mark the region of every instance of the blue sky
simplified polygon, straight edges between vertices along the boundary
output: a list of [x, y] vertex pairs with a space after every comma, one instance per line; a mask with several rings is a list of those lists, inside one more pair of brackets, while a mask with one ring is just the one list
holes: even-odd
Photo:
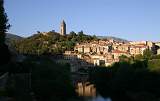
[[5, 0], [5, 7], [9, 20], [9, 22], [12, 26], [9, 32], [22, 36], [29, 36], [36, 33], [37, 30], [43, 32], [54, 30], [59, 32], [60, 22], [64, 19], [67, 25], [67, 32], [73, 31], [78, 32], [82, 30], [86, 33], [91, 35], [112, 36], [123, 38], [129, 40], [147, 40], [156, 41], [160, 40], [160, 0]]

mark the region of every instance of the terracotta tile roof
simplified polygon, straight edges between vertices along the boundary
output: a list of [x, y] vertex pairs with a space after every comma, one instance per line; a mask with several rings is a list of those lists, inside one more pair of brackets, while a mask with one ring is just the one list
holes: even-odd
[[137, 46], [131, 46], [131, 48], [147, 48], [149, 46], [141, 45], [143, 46], [139, 46], [135, 45]]
[[135, 45], [140, 45], [145, 46], [147, 44], [141, 43]]
[[113, 50], [112, 53], [123, 53], [128, 54], [128, 53], [123, 51], [117, 50]]

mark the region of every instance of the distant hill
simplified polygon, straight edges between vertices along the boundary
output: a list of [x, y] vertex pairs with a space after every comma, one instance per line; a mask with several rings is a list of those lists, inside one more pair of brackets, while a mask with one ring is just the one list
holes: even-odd
[[96, 36], [100, 39], [112, 39], [119, 42], [130, 42], [128, 40], [124, 39], [111, 36]]
[[9, 33], [6, 33], [6, 43], [9, 47], [11, 43], [13, 40], [20, 40], [24, 38], [22, 37], [20, 37], [20, 36]]
[[12, 40], [19, 40], [24, 38], [22, 37], [20, 37], [20, 36], [9, 33], [6, 34], [6, 39], [9, 40], [7, 39]]

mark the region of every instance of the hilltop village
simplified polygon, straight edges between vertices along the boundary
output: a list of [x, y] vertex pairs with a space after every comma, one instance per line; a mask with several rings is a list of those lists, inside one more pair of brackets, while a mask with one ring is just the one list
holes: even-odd
[[[16, 84], [14, 89], [19, 89], [21, 85], [24, 85], [24, 89], [26, 92], [26, 79], [30, 82], [27, 89], [33, 89], [36, 94], [33, 96], [38, 96], [42, 99], [47, 97], [42, 95], [49, 95], [53, 91], [55, 91], [56, 97], [60, 94], [59, 98], [63, 98], [60, 96], [77, 92], [76, 93], [80, 96], [95, 96], [100, 92], [108, 92], [107, 94], [113, 92], [113, 94], [122, 90], [126, 90], [127, 94], [133, 90], [138, 88], [139, 92], [143, 91], [144, 86], [148, 94], [148, 88], [150, 88], [154, 83], [156, 87], [155, 92], [158, 96], [159, 88], [159, 75], [150, 73], [153, 71], [159, 72], [160, 55], [160, 42], [142, 41], [120, 41], [113, 38], [107, 39], [101, 39], [95, 36], [88, 35], [83, 33], [83, 31], [77, 33], [73, 32], [66, 34], [66, 25], [64, 21], [61, 24], [60, 31], [59, 33], [54, 31], [46, 32], [38, 32], [34, 35], [14, 42], [11, 44], [13, 48], [14, 47], [17, 53], [11, 60], [11, 62], [8, 66], [8, 71], [14, 74], [16, 79], [18, 75], [18, 77], [25, 81], [16, 81], [21, 83], [17, 86]], [[3, 71], [6, 72], [6, 66], [4, 66]], [[7, 79], [7, 73], [3, 76]], [[8, 82], [10, 83], [9, 87], [15, 84]], [[123, 61], [122, 59], [132, 59]], [[131, 88], [128, 91], [128, 87]], [[136, 60], [137, 56], [139, 58]], [[21, 91], [18, 95], [22, 93]], [[137, 86], [137, 82], [139, 86]], [[152, 97], [152, 93], [150, 93]], [[13, 76], [10, 77], [13, 78]]]
[[131, 57], [133, 58], [137, 56], [143, 56], [144, 51], [147, 50], [151, 51], [154, 54], [160, 54], [160, 42], [142, 41], [121, 41], [110, 38], [111, 39], [100, 39], [95, 36], [95, 37], [83, 34], [83, 32], [79, 32], [78, 34], [71, 32], [70, 34], [66, 34], [66, 24], [64, 20], [61, 22], [60, 29], [60, 33], [54, 31], [50, 32], [40, 32], [37, 34], [32, 36], [25, 40], [17, 42], [15, 45], [19, 53], [24, 54], [36, 54], [38, 55], [49, 54], [53, 55], [61, 53], [64, 55], [63, 59], [70, 63], [73, 68], [72, 69], [73, 72], [78, 70], [79, 68], [83, 67], [85, 68], [93, 66], [109, 66], [116, 62], [120, 62], [120, 57]]
[[75, 56], [80, 59], [82, 59], [86, 61], [95, 65], [102, 66], [108, 66], [114, 63], [119, 61], [119, 57], [123, 55], [124, 56], [130, 57], [133, 56], [133, 57], [137, 55], [143, 55], [144, 50], [150, 49], [153, 53], [158, 54], [160, 54], [160, 49], [156, 49], [156, 46], [160, 46], [160, 43], [155, 43], [148, 41], [130, 42], [125, 43], [121, 42], [117, 42], [113, 40], [109, 40], [103, 41], [105, 40], [98, 40], [100, 41], [95, 41], [87, 43], [77, 43], [75, 47], [74, 46], [74, 51], [65, 51], [65, 53], [64, 54], [69, 56], [71, 59], [74, 55]]
[[[109, 66], [114, 63], [120, 61], [120, 56], [133, 57], [137, 56], [138, 55], [143, 55], [143, 54], [145, 50], [149, 50], [154, 54], [160, 54], [160, 48], [159, 50], [160, 44], [160, 42], [142, 41], [134, 41], [122, 42], [112, 39], [101, 40], [93, 41], [89, 42], [77, 43], [76, 44], [73, 51], [64, 51], [65, 59], [73, 60], [77, 58], [83, 60], [84, 60], [88, 63], [92, 64], [95, 66]], [[66, 34], [66, 25], [64, 21], [64, 19], [61, 24], [60, 31], [61, 29], [60, 35], [65, 36]], [[84, 62], [83, 65], [85, 66]], [[88, 64], [85, 65], [88, 66]]]
[[[89, 33], [84, 33], [83, 30], [76, 32], [72, 31], [79, 26], [87, 30], [87, 25], [93, 26], [92, 31], [95, 31], [94, 25], [98, 30], [98, 27], [105, 28], [109, 28], [111, 32], [123, 30], [125, 28], [127, 32], [135, 33], [134, 32], [135, 27], [142, 30], [135, 30], [137, 31], [149, 33], [160, 31], [155, 29], [159, 27], [158, 20], [159, 16], [158, 14], [159, 2], [147, 2], [147, 0], [134, 0], [134, 2], [130, 2], [123, 1], [117, 2], [111, 2], [108, 0], [104, 2], [100, 0], [95, 2], [91, 1], [79, 0], [80, 2], [73, 0], [70, 2], [50, 0], [50, 3], [41, 0], [29, 0], [26, 2], [23, 0], [19, 3], [14, 0], [7, 0], [0, 0], [0, 59], [1, 57], [0, 66], [0, 101], [160, 101], [160, 40], [158, 39], [159, 42], [151, 42], [159, 37], [156, 33], [153, 37], [152, 35], [153, 40], [151, 41], [146, 40], [136, 41], [125, 40], [120, 38], [114, 37], [101, 36], [93, 35]], [[72, 19], [74, 27], [71, 32], [68, 33], [67, 29], [67, 25], [64, 20], [60, 24], [59, 32], [52, 28], [46, 32], [41, 32], [40, 30], [44, 30], [49, 20], [47, 19], [53, 16], [55, 21], [62, 17], [72, 16]], [[36, 31], [30, 37], [24, 37], [18, 36], [8, 32], [11, 25], [15, 26], [11, 32], [23, 31], [29, 33], [33, 30]], [[8, 6], [7, 11], [11, 17], [8, 18], [4, 8]], [[126, 34], [126, 38], [133, 37]], [[93, 17], [87, 21], [86, 21], [89, 16]], [[28, 11], [27, 16], [23, 14]], [[45, 17], [40, 16], [45, 13]], [[99, 22], [95, 23], [95, 18]], [[104, 24], [100, 23], [105, 20]], [[142, 36], [144, 35], [137, 35], [137, 37]], [[40, 27], [38, 31], [36, 30], [34, 30]], [[23, 32], [22, 35], [26, 35]], [[148, 34], [148, 37], [152, 34]], [[108, 5], [107, 8], [104, 6]], [[10, 24], [10, 19], [12, 23]]]

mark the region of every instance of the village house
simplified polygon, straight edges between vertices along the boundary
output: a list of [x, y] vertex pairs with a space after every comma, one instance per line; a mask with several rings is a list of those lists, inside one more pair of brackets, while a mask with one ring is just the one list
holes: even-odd
[[154, 50], [155, 45], [156, 44], [150, 41], [146, 41], [146, 44], [150, 50]]
[[134, 55], [142, 54], [143, 55], [144, 50], [148, 49], [148, 46], [142, 45], [144, 46], [132, 46], [134, 45], [130, 46], [130, 51], [129, 51], [131, 55], [136, 56]]
[[99, 55], [97, 54], [95, 55], [90, 55], [91, 59], [92, 59], [92, 63], [96, 66], [97, 65], [98, 66], [106, 64], [105, 63], [105, 59], [104, 55], [100, 55], [99, 53]]
[[132, 41], [130, 42], [129, 43], [129, 44], [134, 45], [140, 45], [141, 44], [146, 45], [147, 43], [147, 41]]
[[129, 50], [130, 46], [125, 44], [122, 44], [118, 46], [117, 49], [118, 50], [125, 52], [129, 52]]
[[107, 62], [112, 62], [114, 58], [113, 54], [111, 53], [107, 53], [106, 55], [105, 53], [105, 58]]
[[160, 42], [157, 42], [154, 44], [160, 47]]
[[79, 53], [83, 53], [84, 51], [83, 47], [84, 48], [82, 45], [76, 45], [78, 46], [74, 47], [74, 51], [77, 51]]
[[88, 45], [86, 45], [82, 48], [84, 48], [83, 51], [83, 53], [87, 53], [91, 52], [91, 47]]
[[114, 50], [112, 51], [113, 57], [115, 60], [119, 60], [119, 57], [123, 55], [127, 56], [128, 58], [130, 56], [128, 52], [126, 52], [118, 50]]
[[95, 59], [94, 60], [94, 66], [105, 66], [105, 60]]
[[157, 55], [160, 55], [160, 49], [157, 50]]
[[76, 45], [74, 48], [74, 51], [77, 51], [79, 53], [87, 53], [91, 52], [91, 46], [88, 44], [84, 44], [80, 45]]
[[64, 59], [69, 60], [73, 60], [77, 59], [77, 56], [74, 51], [64, 51], [66, 52], [62, 55], [64, 55]]
[[160, 53], [160, 42], [158, 42], [156, 43], [155, 44], [157, 48], [156, 52], [158, 56]]

